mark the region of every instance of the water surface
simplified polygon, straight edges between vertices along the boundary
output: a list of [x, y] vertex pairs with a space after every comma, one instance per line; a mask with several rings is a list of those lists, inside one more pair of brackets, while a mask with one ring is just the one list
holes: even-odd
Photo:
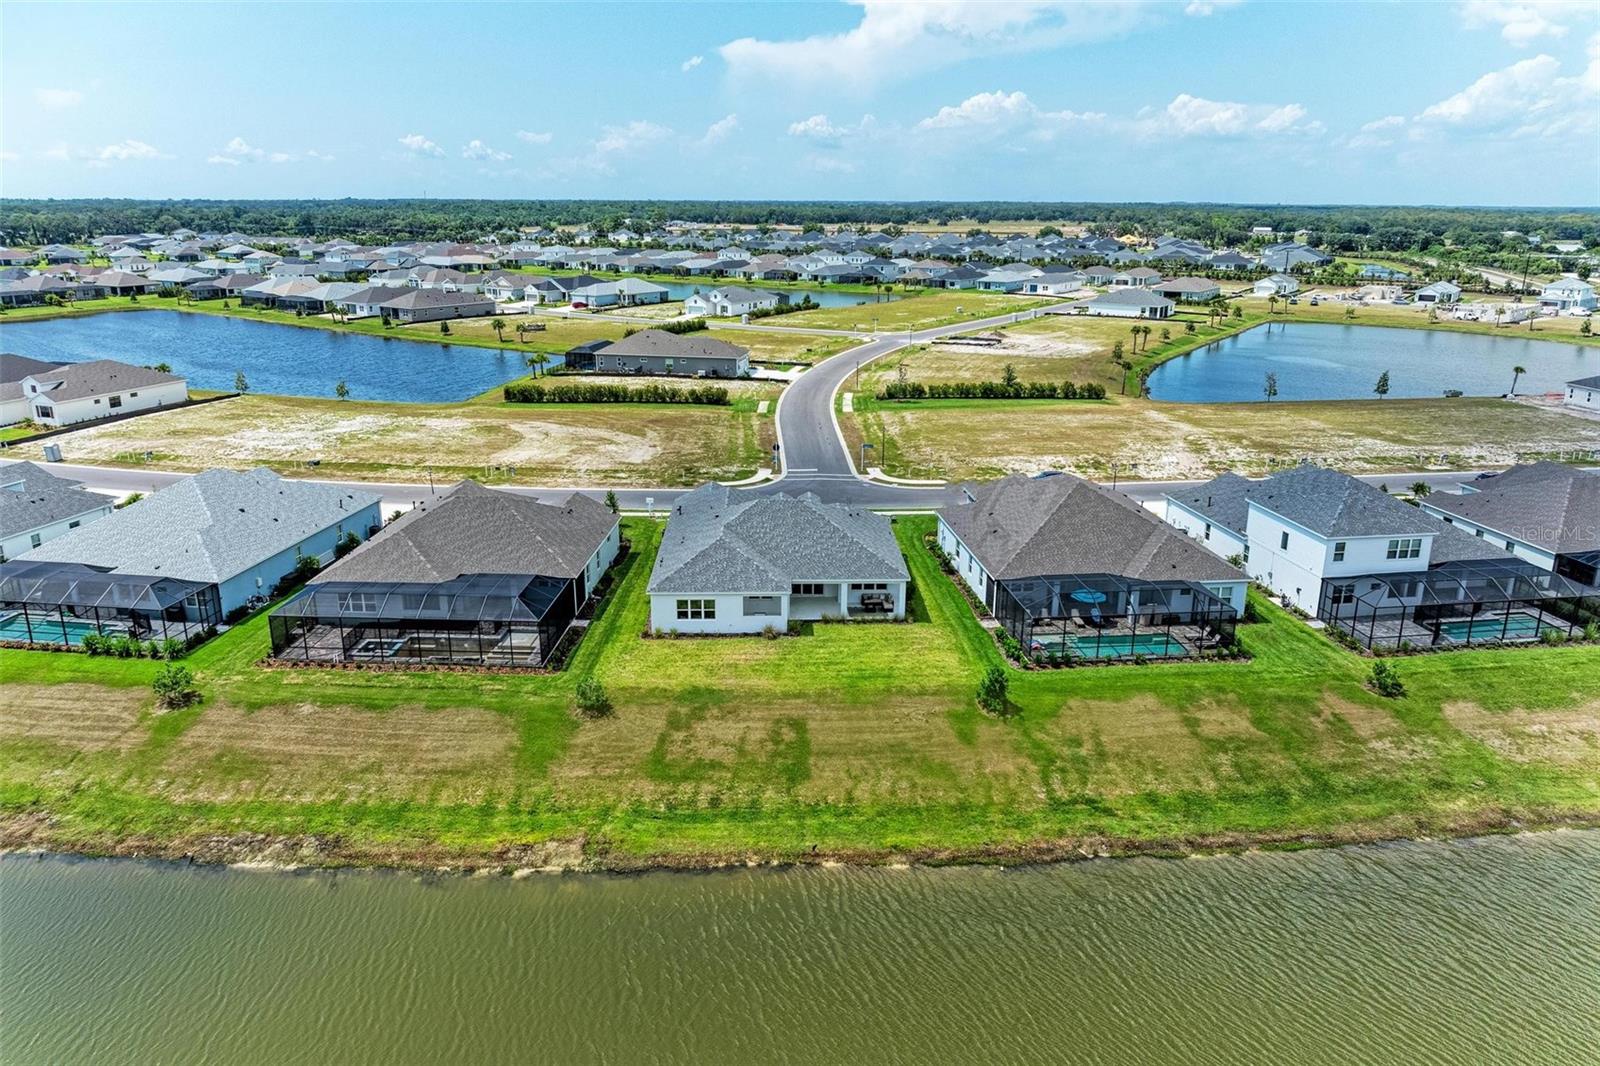
[[477, 879], [358, 872], [278, 874], [125, 862], [0, 858], [0, 1047], [8, 1064], [264, 1062], [895, 1062], [1152, 1064], [1594, 1063], [1600, 1029], [1600, 833], [1577, 833], [1178, 861], [1134, 860], [1029, 869], [806, 870]]
[[140, 365], [168, 364], [194, 388], [232, 391], [236, 373], [243, 371], [252, 392], [332, 398], [337, 383], [343, 379], [353, 399], [414, 402], [442, 402], [466, 399], [528, 372], [521, 353], [464, 345], [451, 345], [168, 310], [148, 310], [0, 324], [0, 350], [45, 360], [70, 361], [109, 358]]
[[1277, 374], [1278, 400], [1376, 399], [1374, 388], [1382, 372], [1390, 373], [1390, 398], [1439, 397], [1452, 388], [1468, 396], [1500, 396], [1510, 391], [1516, 365], [1527, 371], [1516, 384], [1518, 393], [1559, 392], [1567, 381], [1600, 372], [1600, 349], [1563, 341], [1543, 340], [1522, 330], [1490, 335], [1406, 328], [1310, 323], [1275, 323], [1255, 327], [1164, 363], [1150, 377], [1151, 395], [1157, 400], [1198, 403], [1263, 401], [1266, 372]]

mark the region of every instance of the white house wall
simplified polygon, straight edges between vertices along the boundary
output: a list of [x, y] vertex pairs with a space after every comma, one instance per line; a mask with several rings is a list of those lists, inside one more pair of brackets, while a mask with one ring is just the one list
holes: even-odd
[[[109, 501], [102, 506], [44, 525], [18, 531], [0, 539], [0, 559], [15, 559], [23, 553], [50, 541], [70, 531], [111, 514], [113, 509]], [[39, 541], [34, 541], [36, 535]]]
[[[52, 399], [47, 391], [28, 396], [32, 405], [45, 404], [53, 411], [50, 417], [35, 416], [35, 421], [48, 426], [62, 426], [164, 407], [182, 406], [188, 400], [186, 381], [179, 380], [113, 393], [58, 402]], [[109, 403], [113, 395], [121, 397], [121, 406], [114, 408]]]
[[1166, 522], [1198, 541], [1214, 554], [1225, 560], [1235, 556], [1243, 556], [1247, 549], [1247, 542], [1245, 538], [1168, 498], [1163, 516]]

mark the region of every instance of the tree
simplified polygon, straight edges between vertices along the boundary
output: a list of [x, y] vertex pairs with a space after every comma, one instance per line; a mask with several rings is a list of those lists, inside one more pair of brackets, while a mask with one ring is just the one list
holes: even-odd
[[1431, 487], [1427, 482], [1419, 480], [1413, 483], [1410, 487], [1410, 491], [1412, 496], [1417, 499], [1421, 499], [1427, 497], [1432, 491]]
[[1590, 318], [1585, 318], [1581, 323], [1579, 329], [1579, 334], [1583, 336], [1588, 336], [1592, 335], [1592, 330]]
[[1386, 660], [1380, 659], [1373, 663], [1370, 671], [1368, 685], [1384, 698], [1395, 699], [1405, 696], [1405, 687], [1395, 667]]
[[247, 393], [250, 387], [245, 375], [241, 369], [235, 373], [234, 386], [235, 392], [242, 394]]
[[578, 682], [575, 693], [577, 710], [585, 718], [595, 719], [607, 716], [612, 713], [613, 706], [601, 682], [592, 676], [587, 676]]
[[1356, 309], [1352, 306], [1347, 306], [1344, 310], [1343, 317], [1347, 320], [1352, 320], [1356, 318]]
[[1196, 324], [1192, 321], [1185, 322], [1185, 333], [1191, 335], [1197, 332]]
[[506, 325], [504, 319], [495, 316], [490, 323], [492, 329], [494, 329], [497, 335], [497, 339], [504, 344], [504, 332]]
[[194, 682], [194, 675], [191, 669], [169, 661], [158, 670], [152, 681], [152, 688], [162, 709], [175, 709], [192, 705], [200, 700], [201, 694]]
[[1141, 332], [1141, 328], [1137, 323], [1130, 327], [1130, 333], [1133, 339], [1132, 344], [1132, 348], [1133, 354], [1138, 355]]
[[526, 364], [533, 370], [535, 377], [539, 376], [540, 370], [549, 360], [549, 356], [543, 352], [536, 351], [528, 355], [525, 360]]
[[987, 669], [977, 688], [977, 699], [980, 706], [986, 711], [992, 714], [1003, 714], [1007, 710], [1009, 681], [1005, 668], [998, 665], [991, 665]]
[[1390, 373], [1386, 370], [1380, 374], [1374, 387], [1374, 393], [1380, 398], [1386, 397], [1390, 390]]
[[1271, 402], [1279, 393], [1277, 375], [1270, 371], [1265, 374], [1263, 390], [1267, 402]]
[[334, 390], [336, 397], [342, 400], [348, 399], [350, 394], [350, 390], [345, 381], [341, 379], [336, 384]]
[[1148, 398], [1150, 394], [1149, 381], [1152, 371], [1149, 367], [1139, 370], [1137, 376], [1139, 391], [1139, 396], [1143, 398]]
[[614, 490], [608, 490], [604, 502], [608, 509], [614, 514], [620, 513], [620, 507], [618, 499]]
[[1514, 396], [1517, 384], [1520, 377], [1526, 373], [1526, 369], [1519, 365], [1513, 367], [1513, 379], [1510, 391], [1510, 395]]
[[1268, 299], [1269, 315], [1276, 313], [1278, 303], [1278, 299], [1276, 295], [1271, 295]]
[[1018, 377], [1013, 364], [1009, 363], [1004, 365], [1002, 372], [1002, 383], [1008, 388], [1014, 387], [1017, 383]]
[[1242, 308], [1238, 305], [1231, 305], [1230, 317], [1234, 319], [1242, 319], [1243, 315]]

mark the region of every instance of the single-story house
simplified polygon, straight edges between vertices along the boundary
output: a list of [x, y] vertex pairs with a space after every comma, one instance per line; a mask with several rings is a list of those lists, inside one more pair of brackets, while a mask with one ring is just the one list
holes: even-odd
[[598, 500], [576, 493], [557, 505], [463, 480], [443, 496], [402, 515], [360, 547], [313, 578], [302, 591], [272, 613], [269, 624], [273, 657], [300, 661], [432, 663], [539, 666], [547, 662], [617, 556], [620, 545], [619, 517]]
[[0, 353], [0, 426], [14, 425], [30, 418], [30, 401], [23, 388], [23, 380], [33, 375], [44, 374], [55, 370], [64, 364], [56, 362], [39, 360], [9, 353]]
[[591, 307], [648, 305], [666, 302], [669, 292], [666, 287], [635, 278], [624, 278], [614, 281], [599, 281], [592, 284], [572, 289], [567, 295], [574, 305], [580, 304]]
[[1072, 475], [1055, 473], [1036, 476], [1015, 475], [989, 483], [961, 485], [963, 501], [940, 510], [937, 542], [960, 578], [1031, 655], [1101, 659], [1185, 657], [1232, 642], [1234, 627], [1244, 608], [1248, 578], [1237, 568], [1202, 548], [1123, 494]]
[[1170, 317], [1175, 306], [1172, 300], [1140, 288], [1121, 288], [1102, 293], [1086, 300], [1077, 301], [1063, 306], [1064, 312], [1104, 317], [1141, 318], [1162, 319]]
[[1111, 286], [1116, 287], [1154, 288], [1162, 279], [1162, 274], [1157, 270], [1147, 267], [1136, 267], [1117, 272], [1111, 279]]
[[380, 316], [383, 305], [413, 291], [409, 286], [379, 285], [358, 287], [355, 291], [346, 294], [336, 304], [342, 313], [349, 318], [367, 318]]
[[55, 476], [32, 462], [17, 462], [0, 466], [0, 562], [5, 562], [81, 526], [111, 514], [113, 510], [113, 499], [84, 489], [80, 483]]
[[306, 481], [288, 481], [264, 468], [243, 472], [213, 469], [172, 484], [127, 507], [63, 535], [0, 566], [0, 610], [28, 627], [36, 643], [78, 643], [87, 632], [130, 632], [142, 638], [192, 638], [266, 597], [307, 556], [330, 562], [339, 543], [350, 535], [363, 540], [381, 525], [380, 496]]
[[1449, 305], [1459, 302], [1463, 290], [1459, 286], [1447, 281], [1439, 281], [1418, 289], [1414, 295], [1415, 301], [1419, 304]]
[[42, 426], [57, 427], [92, 421], [113, 416], [164, 407], [180, 406], [189, 400], [185, 378], [170, 373], [110, 360], [94, 360], [81, 363], [65, 363], [48, 369], [29, 371], [19, 381], [20, 391], [27, 404], [26, 417]]
[[1269, 270], [1285, 272], [1297, 266], [1322, 266], [1333, 261], [1330, 256], [1297, 242], [1285, 242], [1271, 245], [1262, 249], [1261, 258], [1262, 265]]
[[383, 303], [379, 310], [383, 321], [404, 324], [486, 316], [495, 313], [496, 307], [493, 301], [475, 293], [450, 291], [438, 288], [417, 288]]
[[1220, 296], [1221, 291], [1218, 283], [1208, 278], [1187, 276], [1159, 281], [1151, 287], [1155, 293], [1181, 303], [1205, 303]]
[[[1422, 500], [1422, 510], [1463, 531], [1483, 539], [1542, 568], [1588, 585], [1600, 585], [1600, 473], [1548, 461], [1512, 467], [1496, 476], [1463, 484], [1461, 494], [1433, 493]], [[1600, 391], [1600, 377], [1589, 379]]]
[[250, 273], [236, 272], [202, 279], [191, 282], [185, 286], [190, 295], [197, 299], [229, 298], [234, 299], [242, 299], [243, 293], [262, 282], [260, 276]]
[[713, 289], [705, 293], [694, 293], [683, 301], [686, 314], [703, 316], [708, 315], [726, 317], [739, 316], [759, 310], [770, 310], [787, 301], [787, 296], [776, 292], [737, 286], [729, 286]]
[[48, 264], [71, 263], [86, 263], [90, 257], [86, 251], [62, 244], [50, 244], [43, 247], [38, 251], [40, 255]]
[[1085, 286], [1087, 278], [1083, 272], [1073, 271], [1069, 272], [1046, 272], [1025, 281], [1021, 290], [1024, 294], [1058, 296], [1070, 294]]
[[278, 308], [284, 310], [298, 310], [311, 314], [320, 314], [342, 305], [347, 297], [368, 287], [360, 283], [346, 282], [327, 282], [316, 284], [312, 289], [283, 296], [278, 299]]
[[584, 355], [577, 348], [568, 356], [568, 365], [575, 369], [616, 374], [660, 374], [701, 377], [736, 378], [749, 376], [748, 350], [730, 343], [705, 337], [697, 333], [677, 334], [658, 329], [645, 329]]
[[712, 483], [679, 497], [668, 519], [649, 584], [651, 629], [657, 633], [748, 634], [771, 628], [784, 632], [792, 621], [856, 618], [904, 618], [909, 574], [888, 519], [864, 508], [825, 504], [815, 496], [757, 495]]
[[1567, 382], [1563, 399], [1564, 403], [1578, 408], [1600, 412], [1600, 374]]
[[1119, 270], [1107, 265], [1093, 265], [1084, 269], [1084, 273], [1088, 281], [1092, 284], [1102, 286], [1109, 286], [1118, 274]]
[[1564, 274], [1558, 279], [1543, 286], [1539, 299], [1540, 306], [1553, 310], [1558, 313], [1592, 311], [1597, 307], [1596, 290], [1591, 283], [1581, 280], [1574, 274]]
[[1267, 297], [1291, 295], [1299, 290], [1299, 283], [1294, 277], [1281, 273], [1274, 273], [1255, 282], [1252, 288], [1253, 294], [1258, 297]]

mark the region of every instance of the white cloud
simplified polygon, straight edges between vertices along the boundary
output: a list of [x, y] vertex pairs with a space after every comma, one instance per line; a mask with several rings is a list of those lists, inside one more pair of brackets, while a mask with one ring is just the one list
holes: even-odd
[[1211, 100], [1181, 92], [1161, 111], [1146, 109], [1137, 117], [1136, 125], [1146, 136], [1213, 137], [1239, 137], [1284, 134], [1314, 134], [1322, 131], [1321, 122], [1306, 121], [1307, 110], [1299, 104], [1251, 104]]
[[739, 127], [739, 121], [736, 114], [730, 114], [725, 117], [710, 124], [701, 139], [701, 144], [706, 145], [714, 144], [723, 141]]
[[45, 159], [53, 161], [65, 161], [71, 159], [71, 153], [69, 148], [64, 144], [59, 143], [43, 151], [40, 155]]
[[232, 163], [236, 165], [242, 162], [268, 162], [276, 164], [288, 163], [295, 159], [294, 153], [279, 151], [268, 151], [252, 145], [240, 137], [235, 136], [217, 154], [207, 158], [209, 163]]
[[92, 157], [95, 161], [103, 162], [161, 158], [162, 154], [158, 149], [145, 142], [133, 139], [126, 139], [120, 142], [101, 147]]
[[222, 154], [214, 154], [207, 157], [207, 164], [234, 166], [235, 167], [241, 165], [241, 160], [235, 157]]
[[512, 158], [510, 154], [500, 150], [495, 149], [478, 139], [473, 139], [463, 147], [461, 153], [463, 158], [470, 160], [484, 160], [496, 162], [503, 162]]
[[694, 55], [684, 61], [681, 65], [682, 72], [688, 72], [698, 67], [703, 63], [704, 57], [701, 55]]
[[1589, 134], [1600, 128], [1600, 35], [1589, 42], [1589, 65], [1576, 77], [1562, 77], [1560, 61], [1545, 53], [1485, 74], [1464, 89], [1424, 109], [1416, 118], [1416, 136], [1439, 131], [1507, 133], [1513, 136], [1545, 136]]
[[1356, 134], [1346, 139], [1344, 143], [1351, 148], [1377, 148], [1386, 147], [1394, 143], [1395, 136], [1407, 123], [1406, 117], [1399, 115], [1389, 115], [1363, 124]]
[[841, 137], [844, 131], [839, 127], [833, 125], [826, 115], [820, 113], [790, 124], [787, 132], [792, 136], [807, 137], [822, 140], [832, 140]]
[[854, 162], [834, 156], [822, 155], [809, 155], [801, 162], [810, 169], [821, 173], [846, 174], [855, 172], [857, 168]]
[[333, 155], [321, 152], [315, 149], [310, 149], [305, 153], [308, 159], [325, 162], [329, 162], [334, 161], [335, 157]]
[[549, 144], [553, 138], [553, 134], [549, 132], [539, 132], [523, 130], [519, 130], [516, 134], [517, 139], [526, 143], [537, 145]]
[[737, 39], [718, 49], [734, 78], [765, 79], [784, 85], [842, 83], [858, 87], [893, 78], [905, 78], [974, 57], [1043, 50], [1067, 43], [1108, 39], [1137, 27], [1160, 8], [1145, 0], [962, 0], [850, 0], [862, 10], [860, 23], [847, 31], [788, 40]]
[[634, 120], [622, 126], [604, 126], [600, 137], [594, 143], [594, 151], [602, 155], [619, 154], [635, 150], [663, 140], [672, 134], [672, 129], [644, 120]]
[[408, 150], [412, 155], [442, 157], [446, 153], [435, 142], [418, 133], [411, 133], [398, 138], [398, 143]]
[[1242, 0], [1191, 0], [1184, 8], [1184, 14], [1194, 17], [1207, 17], [1219, 11], [1238, 6], [1244, 1]]
[[5, 150], [0, 150], [0, 162], [15, 162], [20, 158], [19, 154], [13, 151]]
[[83, 101], [84, 95], [81, 91], [74, 89], [46, 88], [37, 88], [32, 92], [36, 101], [41, 107], [52, 109], [61, 109], [75, 106]]
[[1013, 133], [1025, 130], [1039, 139], [1049, 139], [1072, 124], [1103, 121], [1106, 116], [1101, 113], [1045, 110], [1039, 107], [1022, 91], [977, 93], [956, 105], [943, 107], [935, 114], [919, 121], [915, 128], [920, 132], [943, 131], [959, 131], [965, 135]]
[[1528, 46], [1540, 37], [1561, 38], [1569, 31], [1566, 19], [1580, 15], [1585, 5], [1564, 0], [1468, 0], [1461, 4], [1462, 25], [1470, 29], [1499, 25], [1502, 38], [1515, 45]]

